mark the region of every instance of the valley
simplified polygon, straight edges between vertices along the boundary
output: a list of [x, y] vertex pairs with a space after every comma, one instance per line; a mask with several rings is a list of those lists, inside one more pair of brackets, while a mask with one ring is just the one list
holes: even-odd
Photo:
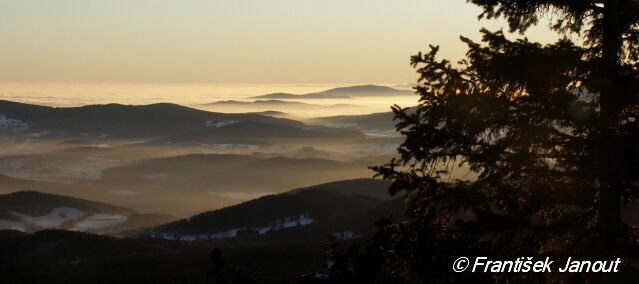
[[[321, 256], [321, 247], [328, 233], [343, 242], [366, 238], [375, 232], [374, 221], [389, 215], [402, 217], [407, 206], [401, 198], [391, 198], [387, 191], [389, 182], [373, 179], [368, 167], [389, 162], [402, 138], [395, 131], [391, 112], [341, 116], [308, 117], [307, 110], [348, 113], [358, 102], [344, 103], [339, 100], [358, 100], [406, 94], [388, 87], [360, 86], [303, 94], [271, 94], [238, 100], [227, 100], [194, 108], [170, 103], [139, 105], [112, 104], [56, 107], [0, 100], [0, 227], [4, 243], [14, 243], [16, 247], [10, 250], [33, 256], [39, 246], [50, 247], [63, 255], [44, 253], [46, 261], [0, 256], [0, 263], [9, 263], [16, 269], [37, 265], [44, 269], [53, 262], [64, 267], [79, 262], [90, 275], [91, 265], [114, 260], [130, 262], [131, 256], [99, 253], [92, 256], [75, 244], [84, 242], [110, 246], [127, 246], [141, 255], [150, 255], [142, 246], [155, 246], [159, 255], [174, 255], [170, 247], [201, 248], [223, 247], [231, 253], [268, 250], [281, 246], [320, 248], [310, 255]], [[288, 269], [286, 275], [311, 271], [305, 266], [304, 270]], [[69, 238], [75, 241], [62, 246], [56, 245]]]

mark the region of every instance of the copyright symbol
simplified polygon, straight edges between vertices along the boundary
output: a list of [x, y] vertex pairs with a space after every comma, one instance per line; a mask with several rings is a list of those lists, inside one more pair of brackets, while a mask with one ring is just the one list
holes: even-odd
[[454, 272], [462, 272], [467, 269], [470, 263], [468, 258], [466, 257], [459, 257], [453, 264], [453, 268]]

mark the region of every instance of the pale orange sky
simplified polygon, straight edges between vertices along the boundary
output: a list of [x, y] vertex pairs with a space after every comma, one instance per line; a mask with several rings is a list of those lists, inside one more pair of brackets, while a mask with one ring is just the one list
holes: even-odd
[[[417, 76], [409, 63], [410, 56], [428, 49], [428, 44], [441, 45], [440, 57], [455, 62], [463, 57], [466, 48], [459, 40], [459, 34], [479, 40], [479, 28], [484, 27], [494, 30], [504, 26], [503, 21], [478, 21], [479, 8], [462, 0], [366, 0], [294, 0], [237, 0], [233, 1], [191, 0], [0, 0], [0, 82], [131, 83], [277, 84], [395, 84], [416, 82]], [[532, 40], [553, 41], [558, 38], [543, 26], [527, 34]]]

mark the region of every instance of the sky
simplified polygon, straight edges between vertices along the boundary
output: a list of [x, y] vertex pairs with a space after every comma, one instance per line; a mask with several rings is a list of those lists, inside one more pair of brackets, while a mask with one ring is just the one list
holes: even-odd
[[[455, 62], [464, 57], [465, 47], [459, 40], [460, 34], [479, 41], [479, 29], [483, 27], [495, 30], [505, 26], [503, 21], [477, 20], [481, 9], [463, 0], [347, 0], [66, 0], [0, 0], [0, 83], [124, 83], [237, 84], [400, 84], [413, 83], [419, 78], [410, 64], [410, 56], [422, 51], [427, 52], [429, 44], [441, 46], [440, 57]], [[526, 33], [530, 39], [545, 42], [554, 41], [558, 38], [543, 26]]]

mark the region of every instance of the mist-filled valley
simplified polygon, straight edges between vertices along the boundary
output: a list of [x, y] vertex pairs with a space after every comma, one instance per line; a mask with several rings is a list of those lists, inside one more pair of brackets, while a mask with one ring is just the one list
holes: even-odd
[[[99, 104], [80, 106], [50, 106], [6, 101], [0, 101], [0, 176], [3, 180], [0, 193], [5, 194], [20, 191], [35, 191], [91, 200], [122, 207], [143, 214], [161, 214], [183, 218], [207, 211], [223, 208], [265, 196], [332, 182], [373, 177], [373, 172], [367, 167], [389, 162], [401, 141], [401, 135], [395, 131], [392, 111], [365, 114], [356, 114], [331, 106], [312, 108], [324, 116], [304, 117], [280, 103], [255, 106], [252, 102], [242, 106], [242, 113], [237, 107], [223, 104], [203, 104], [200, 109], [169, 103], [158, 103], [145, 105]], [[248, 100], [264, 98], [318, 100], [358, 99], [363, 108], [373, 107], [381, 101], [391, 104], [397, 98], [412, 92], [380, 86], [363, 86], [343, 87], [305, 94], [272, 93], [238, 99]], [[307, 110], [297, 106], [298, 112]]]
[[[412, 91], [382, 86], [344, 86], [326, 90], [308, 90], [295, 94], [280, 92], [221, 97], [213, 101], [178, 103], [151, 100], [149, 104], [135, 104], [135, 99], [122, 98], [122, 103], [108, 102], [75, 106], [64, 99], [57, 103], [43, 104], [22, 101], [0, 100], [0, 229], [21, 231], [27, 235], [5, 234], [2, 241], [31, 250], [21, 244], [38, 235], [53, 242], [57, 237], [55, 229], [76, 232], [68, 238], [86, 238], [97, 245], [105, 240], [83, 235], [89, 233], [142, 241], [201, 243], [197, 246], [228, 248], [261, 245], [269, 249], [281, 245], [304, 244], [309, 247], [319, 247], [329, 233], [341, 240], [360, 239], [374, 233], [376, 219], [392, 214], [402, 217], [406, 205], [401, 198], [392, 198], [387, 193], [388, 182], [372, 178], [374, 173], [369, 167], [390, 162], [402, 140], [395, 127], [389, 106], [412, 95]], [[81, 258], [93, 258], [92, 263], [100, 263], [114, 257], [127, 262], [128, 256], [107, 256], [101, 252], [88, 256], [86, 250], [74, 248]], [[51, 262], [68, 263], [56, 254], [45, 253]], [[34, 259], [5, 259], [0, 260], [33, 265]], [[303, 270], [289, 269], [289, 277]], [[131, 250], [147, 254], [140, 246]], [[173, 254], [160, 248], [158, 254]], [[33, 256], [29, 251], [17, 252]]]
[[40, 1], [0, 0], [0, 203], [0, 283], [213, 283], [217, 284], [294, 283], [636, 283], [639, 278], [639, 0], [561, 1], [462, 0], [448, 1]]
[[[335, 106], [314, 107], [313, 111], [325, 116], [302, 117], [284, 104], [242, 105], [242, 112], [236, 107], [223, 104], [203, 104], [201, 109], [166, 103], [143, 105], [101, 104], [71, 107], [54, 107], [0, 100], [0, 173], [6, 181], [0, 189], [1, 193], [29, 190], [94, 200], [132, 209], [139, 212], [168, 214], [183, 217], [236, 204], [263, 196], [334, 181], [373, 177], [373, 172], [367, 167], [389, 162], [401, 140], [400, 136], [394, 129], [393, 114], [389, 111], [372, 114], [353, 114]], [[263, 94], [287, 100], [298, 96], [322, 101], [355, 97], [361, 105], [370, 102], [369, 107], [385, 100], [389, 106], [397, 96], [405, 96], [408, 91], [371, 85], [339, 88], [304, 95], [284, 94]], [[297, 111], [307, 111], [297, 106]]]

